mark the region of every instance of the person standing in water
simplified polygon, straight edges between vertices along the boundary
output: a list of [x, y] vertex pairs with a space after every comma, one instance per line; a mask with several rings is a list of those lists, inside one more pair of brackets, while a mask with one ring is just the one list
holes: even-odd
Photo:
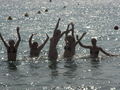
[[[98, 58], [99, 53], [100, 51], [106, 55], [109, 56], [117, 56], [119, 55], [115, 55], [108, 53], [102, 49], [102, 48], [97, 46], [97, 40], [94, 38], [91, 39], [92, 46], [83, 45], [79, 40], [79, 45], [84, 48], [89, 49], [90, 49], [90, 57], [93, 58]], [[78, 36], [75, 37], [78, 39]], [[86, 33], [85, 32], [85, 34], [86, 34]]]
[[17, 27], [16, 31], [17, 29], [18, 40], [15, 44], [15, 41], [11, 39], [11, 40], [8, 41], [8, 44], [6, 43], [1, 34], [0, 32], [0, 37], [5, 46], [7, 50], [7, 53], [8, 61], [16, 61], [17, 54], [17, 50], [20, 42], [21, 40], [20, 34], [19, 31], [19, 27]]
[[74, 25], [75, 24], [71, 23], [69, 24], [68, 25], [68, 26], [66, 30], [67, 32], [69, 29], [70, 24], [72, 27], [70, 30], [72, 32], [71, 35], [68, 35], [68, 33], [65, 34], [65, 44], [66, 44], [64, 48], [64, 52], [63, 57], [66, 58], [70, 59], [71, 58], [75, 55], [75, 48], [76, 46], [83, 37], [85, 35], [83, 34], [80, 39], [79, 38], [77, 42], [75, 39], [74, 32]]
[[38, 46], [38, 42], [32, 42], [32, 39], [35, 34], [32, 34], [29, 39], [29, 43], [30, 51], [30, 57], [38, 57], [41, 51], [49, 39], [49, 36], [46, 34], [47, 37], [43, 44], [42, 44]]
[[50, 45], [48, 55], [49, 60], [54, 64], [56, 64], [56, 61], [58, 57], [58, 54], [56, 46], [57, 46], [58, 42], [63, 35], [68, 32], [70, 31], [68, 30], [69, 31], [65, 31], [61, 33], [61, 30], [58, 29], [59, 24], [60, 20], [60, 18], [59, 18], [55, 28], [53, 34], [52, 38], [50, 38]]

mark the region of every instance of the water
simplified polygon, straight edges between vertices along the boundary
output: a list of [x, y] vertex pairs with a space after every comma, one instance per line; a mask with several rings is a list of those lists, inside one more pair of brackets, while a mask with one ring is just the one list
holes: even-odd
[[[0, 65], [0, 90], [120, 90], [120, 57], [108, 57], [100, 53], [100, 57], [99, 61], [94, 61], [87, 57], [89, 50], [86, 50], [78, 45], [76, 48], [76, 55], [74, 59], [76, 64], [66, 63], [61, 57], [63, 53], [64, 36], [60, 41], [57, 47], [59, 55], [59, 61], [57, 69], [52, 69], [48, 68], [47, 51], [48, 53], [49, 41], [46, 45], [42, 51], [39, 59], [35, 60], [29, 60], [28, 55], [29, 57], [29, 51], [28, 40], [31, 33], [38, 33], [37, 36], [34, 36], [34, 41], [37, 41], [41, 43], [46, 39], [45, 32], [51, 37], [56, 23], [58, 18], [61, 17], [60, 28], [63, 32], [66, 28], [68, 23], [73, 22], [75, 23], [75, 33], [80, 35], [86, 31], [87, 35], [83, 38], [82, 42], [85, 44], [90, 45], [90, 37], [96, 37], [98, 41], [98, 46], [100, 46], [110, 53], [120, 54], [120, 34], [119, 30], [113, 30], [114, 25], [120, 25], [120, 0], [54, 0], [50, 3], [49, 1], [45, 0], [0, 0], [0, 31], [5, 39], [8, 41], [10, 38], [17, 39], [16, 35], [17, 36], [15, 28], [18, 26], [20, 27], [20, 32], [22, 39], [19, 48], [17, 57], [18, 61], [14, 64], [10, 65], [6, 62], [7, 59], [6, 54], [6, 50], [2, 42], [0, 40], [0, 60], [1, 58]], [[12, 16], [13, 20], [8, 22], [7, 18], [8, 16]], [[29, 17], [23, 17], [26, 12], [29, 14]], [[41, 11], [41, 14], [37, 14], [38, 11]], [[44, 12], [47, 8], [49, 12]]]

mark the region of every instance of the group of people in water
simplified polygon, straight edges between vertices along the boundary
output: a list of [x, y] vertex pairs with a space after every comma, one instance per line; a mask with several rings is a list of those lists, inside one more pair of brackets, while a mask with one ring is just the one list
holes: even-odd
[[[82, 38], [86, 35], [86, 33], [85, 31], [79, 39], [79, 37], [77, 34], [75, 37], [74, 32], [74, 24], [72, 22], [69, 24], [68, 25], [66, 31], [61, 32], [61, 31], [62, 30], [58, 29], [60, 21], [60, 18], [59, 18], [55, 27], [54, 32], [53, 30], [53, 35], [50, 39], [50, 44], [48, 54], [48, 58], [51, 63], [52, 61], [52, 64], [56, 64], [57, 62], [58, 55], [57, 48], [56, 48], [59, 41], [62, 37], [64, 34], [65, 36], [65, 40], [64, 38], [65, 42], [64, 51], [63, 57], [66, 58], [68, 59], [66, 60], [71, 60], [75, 54], [75, 49], [77, 44], [78, 44], [82, 47], [88, 49], [90, 49], [90, 57], [93, 58], [97, 58], [99, 54], [99, 50], [100, 51], [106, 55], [109, 56], [117, 56], [109, 53], [108, 53], [102, 49], [103, 48], [97, 46], [97, 40], [94, 38], [91, 39], [91, 41], [92, 45], [90, 46], [85, 45], [81, 42]], [[20, 28], [18, 27], [16, 28], [18, 37], [18, 39], [16, 43], [14, 40], [9, 40], [8, 43], [6, 42], [0, 32], [0, 37], [5, 46], [7, 50], [7, 53], [8, 61], [16, 61], [17, 55], [18, 46], [19, 46], [21, 39], [20, 33], [19, 32]], [[31, 59], [33, 57], [38, 57], [41, 51], [49, 39], [49, 37], [46, 33], [46, 40], [40, 45], [38, 45], [38, 42], [32, 42], [32, 39], [35, 34], [32, 34], [29, 39], [30, 55]], [[71, 31], [71, 36], [70, 34]], [[70, 27], [71, 25], [71, 29]]]

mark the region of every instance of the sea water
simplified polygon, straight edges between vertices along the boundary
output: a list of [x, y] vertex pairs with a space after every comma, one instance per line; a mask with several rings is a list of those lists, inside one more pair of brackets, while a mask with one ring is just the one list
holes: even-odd
[[[81, 36], [83, 32], [87, 32], [86, 36], [85, 36], [81, 42], [86, 45], [91, 45], [91, 38], [93, 37], [97, 38], [98, 42], [98, 46], [102, 47], [106, 51], [110, 53], [116, 54], [120, 54], [120, 31], [113, 29], [115, 25], [120, 26], [120, 0], [53, 0], [50, 3], [49, 0], [0, 0], [0, 32], [3, 36], [6, 41], [10, 39], [17, 40], [16, 27], [19, 26], [20, 28], [20, 34], [22, 39], [18, 49], [17, 59], [18, 61], [14, 63], [7, 63], [7, 56], [6, 49], [2, 41], [0, 39], [0, 90], [120, 90], [120, 57], [108, 57], [101, 53], [98, 60], [93, 60], [88, 58], [89, 50], [83, 48], [77, 45], [76, 50], [76, 54], [73, 60], [75, 62], [65, 62], [62, 57], [64, 50], [64, 35], [60, 40], [57, 46], [57, 48], [59, 55], [57, 68], [53, 69], [48, 68], [49, 63], [47, 58], [49, 46], [49, 40], [41, 52], [39, 58], [31, 59], [29, 57], [29, 43], [28, 45], [29, 36], [33, 33], [37, 33], [37, 35], [33, 37], [33, 41], [39, 42], [39, 44], [43, 43], [46, 37], [46, 32], [51, 38], [58, 18], [61, 18], [59, 29], [62, 31], [65, 31], [68, 23], [73, 22], [75, 25], [75, 35]], [[14, 20], [7, 20], [7, 16], [11, 16]], [[29, 13], [29, 17], [24, 16], [25, 13]], [[38, 11], [41, 11], [41, 14], [37, 14]], [[44, 11], [48, 8], [48, 12]]]

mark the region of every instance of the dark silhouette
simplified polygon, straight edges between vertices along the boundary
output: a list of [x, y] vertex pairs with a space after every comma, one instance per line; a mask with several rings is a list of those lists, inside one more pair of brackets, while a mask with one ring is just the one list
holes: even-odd
[[118, 30], [119, 28], [120, 27], [116, 26], [115, 25], [114, 30]]
[[13, 20], [11, 16], [10, 16], [6, 19], [9, 20]]
[[[90, 57], [93, 58], [97, 58], [99, 54], [99, 50], [100, 51], [106, 55], [109, 56], [116, 56], [118, 55], [113, 55], [109, 53], [108, 53], [102, 49], [102, 48], [97, 46], [96, 43], [97, 45], [97, 40], [94, 38], [91, 39], [92, 46], [83, 45], [79, 40], [79, 45], [84, 48], [89, 49], [90, 49]], [[78, 35], [77, 38], [78, 40]], [[85, 32], [84, 34], [86, 34]]]
[[24, 15], [25, 17], [29, 17], [28, 13], [25, 13]]
[[69, 24], [68, 25], [66, 32], [67, 31], [69, 30], [69, 27], [71, 24], [72, 28], [70, 30], [72, 32], [72, 35], [68, 35], [68, 33], [65, 34], [65, 44], [66, 44], [64, 48], [65, 52], [64, 50], [64, 56], [63, 54], [64, 58], [69, 58], [69, 61], [71, 57], [72, 58], [75, 54], [75, 48], [78, 43], [82, 38], [83, 36], [79, 39], [78, 40], [78, 41], [75, 40], [74, 31], [74, 25], [75, 24], [71, 23]]
[[38, 46], [38, 43], [36, 42], [32, 42], [33, 35], [34, 35], [36, 34], [32, 34], [29, 39], [29, 43], [30, 51], [30, 57], [38, 57], [41, 51], [47, 42], [49, 38], [50, 37], [46, 34], [47, 37], [43, 44], [42, 44]]
[[50, 61], [54, 62], [55, 64], [58, 57], [58, 53], [56, 47], [58, 43], [58, 42], [63, 35], [68, 32], [70, 31], [68, 30], [61, 33], [61, 30], [58, 29], [59, 24], [60, 20], [60, 18], [59, 18], [55, 28], [54, 31], [52, 38], [50, 38], [50, 44], [48, 56]]
[[36, 12], [39, 14], [41, 14], [41, 11]]
[[1, 34], [0, 32], [0, 37], [4, 44], [7, 50], [8, 60], [9, 61], [16, 61], [17, 54], [17, 50], [20, 42], [21, 40], [20, 34], [19, 31], [19, 27], [17, 27], [16, 31], [17, 29], [18, 40], [15, 44], [15, 41], [13, 40], [9, 40], [8, 44], [5, 42]]

